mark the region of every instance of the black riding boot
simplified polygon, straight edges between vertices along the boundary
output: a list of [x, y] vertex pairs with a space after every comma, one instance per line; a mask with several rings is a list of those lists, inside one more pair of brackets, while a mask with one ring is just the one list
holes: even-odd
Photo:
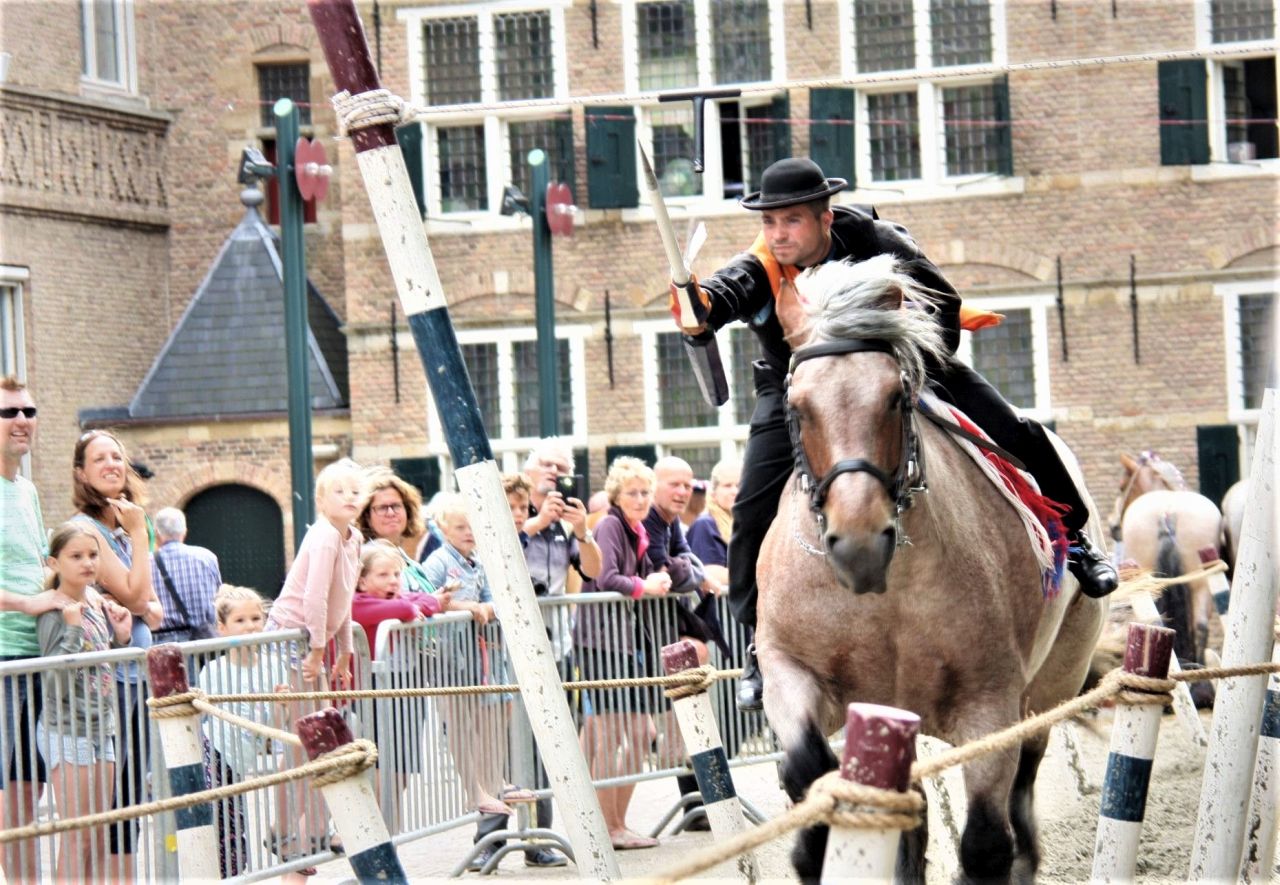
[[1103, 597], [1114, 591], [1119, 584], [1117, 571], [1101, 550], [1095, 547], [1084, 531], [1078, 531], [1072, 541], [1068, 562], [1070, 571], [1079, 583], [1081, 591], [1086, 595], [1093, 598]]
[[744, 664], [744, 671], [739, 681], [736, 698], [738, 709], [743, 712], [757, 712], [763, 710], [763, 677], [759, 668], [754, 642], [747, 648], [747, 658]]

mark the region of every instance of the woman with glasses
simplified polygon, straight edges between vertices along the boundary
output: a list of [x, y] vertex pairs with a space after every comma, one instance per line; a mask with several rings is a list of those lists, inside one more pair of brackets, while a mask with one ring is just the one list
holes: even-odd
[[374, 467], [367, 470], [362, 505], [357, 521], [358, 528], [367, 540], [383, 539], [392, 542], [403, 559], [402, 584], [405, 593], [434, 593], [438, 590], [428, 578], [417, 558], [418, 552], [426, 533], [422, 510], [422, 499], [417, 489], [384, 467]]

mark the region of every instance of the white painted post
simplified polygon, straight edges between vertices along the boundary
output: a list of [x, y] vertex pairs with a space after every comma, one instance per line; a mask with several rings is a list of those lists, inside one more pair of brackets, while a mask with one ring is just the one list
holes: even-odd
[[[1266, 679], [1260, 675], [1223, 680], [1218, 685], [1214, 717], [1192, 849], [1191, 881], [1224, 881], [1234, 879], [1240, 867], [1250, 790], [1258, 744], [1258, 729], [1262, 716]], [[1277, 394], [1274, 388], [1265, 391], [1250, 477], [1250, 485], [1230, 601], [1222, 661], [1224, 668], [1271, 660], [1277, 593], [1275, 514], [1277, 478], [1276, 428]]]
[[[1177, 719], [1187, 737], [1197, 746], [1202, 748], [1208, 745], [1207, 735], [1191, 697], [1188, 683], [1178, 682], [1173, 693], [1173, 708]], [[1132, 604], [1134, 615], [1141, 622], [1160, 624], [1163, 620], [1152, 599], [1144, 593], [1135, 595]], [[1169, 676], [1183, 672], [1175, 656], [1169, 663]]]
[[[172, 797], [185, 796], [208, 788], [203, 757], [199, 712], [189, 716], [157, 718], [156, 722]], [[217, 881], [220, 877], [218, 837], [214, 824], [214, 808], [211, 802], [175, 811], [177, 848], [180, 878], [188, 882]], [[151, 693], [156, 699], [187, 693], [190, 689], [182, 650], [174, 643], [148, 648], [147, 660]]]
[[[1141, 705], [1118, 704], [1116, 712], [1102, 794], [1091, 881], [1097, 883], [1130, 882], [1134, 876], [1150, 777], [1162, 713], [1161, 704]], [[1175, 634], [1173, 630], [1153, 625], [1130, 624], [1123, 667], [1125, 672], [1161, 679], [1167, 678]]]
[[[672, 703], [703, 801], [711, 831], [716, 839], [727, 839], [748, 829], [741, 803], [737, 797], [722, 739], [707, 691], [701, 690], [694, 694], [675, 699]], [[691, 641], [682, 640], [662, 648], [662, 661], [666, 674], [672, 675], [699, 667], [697, 652]], [[747, 852], [737, 857], [737, 870], [752, 884], [759, 879], [759, 866], [754, 852]]]
[[[908, 791], [920, 721], [916, 714], [895, 708], [872, 704], [852, 703], [847, 707], [846, 738], [841, 773], [842, 778], [864, 785], [901, 792]], [[872, 882], [889, 883], [893, 882], [901, 832], [896, 829], [851, 829], [832, 826], [828, 838], [821, 883]]]
[[[343, 844], [344, 852], [360, 884], [385, 883], [392, 885], [409, 885], [378, 804], [373, 787], [371, 770], [363, 770], [336, 782], [324, 784], [320, 789]], [[303, 717], [295, 721], [295, 730], [310, 761], [342, 746], [352, 743], [353, 737], [349, 727], [338, 710], [329, 707]]]
[[[1238, 879], [1244, 883], [1264, 883], [1272, 880], [1275, 860], [1277, 806], [1280, 802], [1280, 702], [1280, 673], [1273, 673], [1269, 676], [1255, 768], [1250, 811], [1246, 830], [1247, 838]], [[1280, 644], [1273, 648], [1272, 661], [1280, 664]]]

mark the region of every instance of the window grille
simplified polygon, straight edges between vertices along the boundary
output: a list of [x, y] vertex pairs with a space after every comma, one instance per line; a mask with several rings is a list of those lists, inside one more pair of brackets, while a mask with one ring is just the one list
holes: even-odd
[[488, 208], [484, 131], [483, 125], [437, 128], [437, 136], [441, 205], [444, 212], [484, 210]]
[[494, 20], [499, 100], [515, 100], [553, 97], [555, 88], [554, 83], [553, 49], [550, 13], [545, 11], [497, 15]]
[[915, 39], [912, 0], [855, 0], [853, 6], [856, 41], [856, 62], [858, 71], [865, 73], [881, 71], [910, 69], [915, 67]]
[[1000, 172], [1000, 155], [1002, 150], [1001, 127], [997, 120], [994, 89], [992, 84], [943, 89], [943, 104], [946, 159], [946, 171], [948, 175], [993, 174]]
[[980, 373], [1013, 405], [1019, 408], [1030, 409], [1036, 406], [1035, 391], [1035, 358], [1031, 311], [1027, 309], [1002, 310], [1005, 318], [1000, 325], [983, 329], [981, 333], [971, 336], [972, 366]]
[[987, 63], [992, 60], [991, 26], [989, 0], [931, 0], [932, 54], [934, 65], [939, 67], [958, 65]]
[[478, 20], [473, 16], [427, 19], [423, 25], [423, 40], [425, 49], [424, 72], [428, 105], [442, 105], [474, 103], [481, 101], [481, 86]]
[[1256, 409], [1261, 407], [1269, 372], [1274, 377], [1274, 363], [1271, 362], [1275, 296], [1270, 293], [1240, 295], [1238, 302], [1238, 308], [1243, 394], [1243, 404], [1246, 409]]
[[1220, 43], [1270, 39], [1274, 33], [1274, 0], [1210, 0], [1212, 42]]
[[666, 447], [666, 454], [679, 458], [687, 462], [692, 469], [695, 478], [709, 480], [712, 469], [721, 457], [721, 449], [719, 445], [709, 445], [707, 446], [676, 446]]
[[732, 379], [732, 401], [735, 424], [749, 424], [755, 406], [754, 379], [752, 364], [759, 351], [752, 332], [744, 327], [730, 330], [729, 336]]
[[[537, 340], [513, 341], [514, 373], [516, 408], [516, 437], [540, 437], [540, 421], [539, 390], [542, 382], [538, 375]], [[556, 343], [557, 351], [558, 391], [559, 414], [557, 418], [557, 434], [563, 436], [573, 435], [573, 393], [572, 388], [569, 340], [559, 338]]]
[[641, 89], [649, 90], [697, 86], [697, 60], [695, 40], [695, 17], [693, 0], [663, 0], [637, 4], [637, 25], [639, 60], [639, 84]]
[[684, 352], [680, 333], [659, 333], [657, 337], [659, 419], [661, 427], [666, 430], [685, 428], [714, 426], [717, 422], [717, 413], [704, 400]]
[[745, 147], [746, 176], [745, 193], [736, 195], [740, 197], [760, 189], [763, 171], [775, 160], [775, 131], [778, 125], [771, 119], [766, 119], [762, 115], [765, 110], [763, 106], [742, 109], [747, 120]]
[[541, 148], [548, 156], [548, 167], [551, 180], [569, 183], [574, 180], [573, 162], [574, 158], [571, 152], [560, 150], [561, 146], [572, 146], [571, 120], [544, 119], [512, 122], [508, 125], [509, 150], [511, 161], [510, 181], [524, 193], [532, 198], [532, 180], [527, 158], [530, 151], [535, 148]]
[[493, 343], [473, 343], [460, 346], [487, 435], [491, 438], [502, 436], [500, 418], [500, 387], [497, 345]]
[[653, 160], [655, 174], [659, 181], [660, 189], [664, 196], [685, 196], [699, 193], [701, 188], [700, 177], [693, 170], [692, 158], [694, 154], [693, 114], [691, 109], [664, 109], [651, 111], [649, 115], [652, 130]]
[[769, 12], [767, 0], [711, 0], [712, 39], [714, 43], [714, 71], [716, 83], [761, 82], [771, 80], [771, 66]]
[[298, 107], [300, 125], [310, 125], [312, 121], [310, 98], [309, 63], [258, 64], [258, 73], [260, 108], [260, 125], [267, 128], [275, 128], [274, 104], [281, 98], [290, 98]]
[[921, 178], [917, 92], [874, 93], [867, 96], [867, 110], [869, 122], [869, 139], [873, 177], [882, 181], [894, 181]]

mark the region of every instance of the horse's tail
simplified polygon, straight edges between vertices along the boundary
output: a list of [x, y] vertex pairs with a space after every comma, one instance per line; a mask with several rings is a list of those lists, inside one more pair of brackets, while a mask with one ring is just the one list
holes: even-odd
[[[1188, 584], [1179, 582], [1165, 587], [1156, 600], [1156, 605], [1164, 619], [1165, 625], [1175, 630], [1174, 653], [1181, 662], [1196, 662], [1195, 642], [1191, 632], [1190, 606], [1191, 594]], [[1177, 546], [1176, 519], [1172, 514], [1164, 513], [1160, 519], [1158, 534], [1158, 550], [1155, 565], [1155, 576], [1166, 578], [1176, 578], [1183, 574], [1182, 558]]]

